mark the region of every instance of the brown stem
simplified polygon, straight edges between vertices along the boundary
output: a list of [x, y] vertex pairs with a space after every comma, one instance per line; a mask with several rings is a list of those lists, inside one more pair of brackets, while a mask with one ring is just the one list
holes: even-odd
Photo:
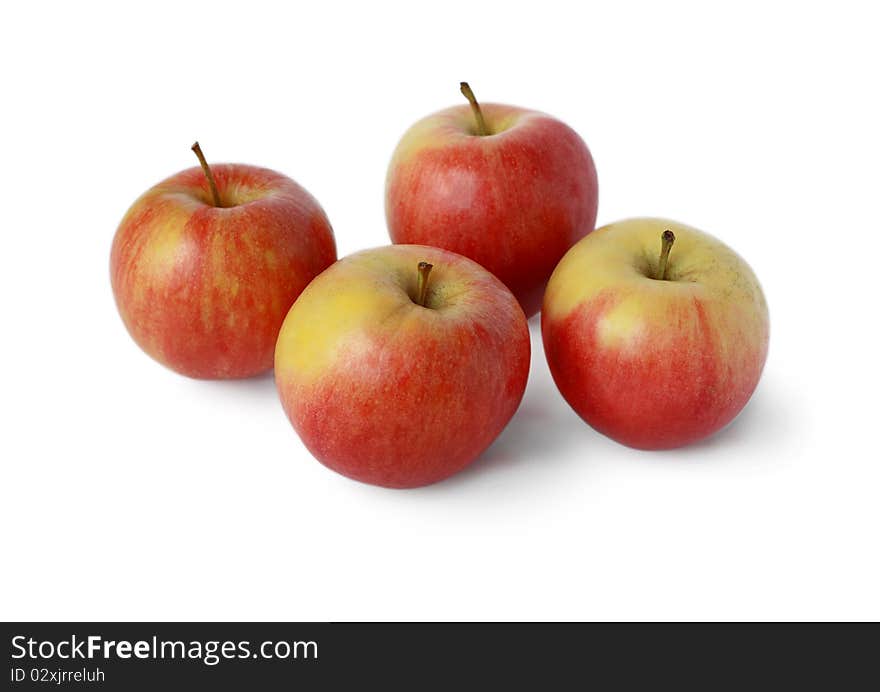
[[667, 229], [663, 233], [661, 237], [662, 243], [657, 276], [657, 280], [666, 280], [666, 276], [669, 256], [672, 246], [675, 240], [675, 236], [673, 232]]
[[467, 82], [460, 82], [460, 88], [461, 92], [469, 101], [475, 117], [477, 125], [477, 134], [480, 136], [489, 136], [491, 133], [486, 123], [479, 105], [473, 92]]
[[219, 207], [223, 206], [212, 172], [205, 158], [198, 142], [195, 142], [191, 148], [198, 158], [209, 184], [214, 203], [214, 206]]
[[426, 308], [426, 302], [428, 283], [428, 277], [434, 265], [423, 261], [418, 263], [418, 280], [417, 303]]

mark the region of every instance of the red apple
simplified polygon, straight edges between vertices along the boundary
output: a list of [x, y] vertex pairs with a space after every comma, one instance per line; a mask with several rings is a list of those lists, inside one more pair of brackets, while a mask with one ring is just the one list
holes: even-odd
[[562, 122], [542, 113], [500, 104], [478, 105], [466, 83], [461, 88], [473, 105], [446, 109], [417, 122], [401, 139], [391, 161], [386, 180], [386, 215], [392, 242], [434, 245], [465, 255], [491, 271], [510, 288], [529, 317], [539, 310], [546, 283], [559, 260], [573, 244], [594, 229], [597, 210], [598, 187], [596, 172], [590, 152], [578, 134]]
[[501, 432], [516, 410], [525, 390], [530, 358], [529, 332], [524, 315], [514, 296], [494, 276], [467, 258], [438, 248], [400, 245], [362, 251], [339, 261], [314, 280], [293, 305], [281, 329], [275, 355], [275, 377], [284, 409], [303, 442], [318, 460], [335, 471], [360, 481], [396, 489], [428, 485], [458, 472], [479, 456]]
[[239, 378], [254, 375], [272, 368], [275, 342], [286, 313], [307, 283], [336, 259], [335, 241], [329, 221], [316, 199], [292, 180], [271, 170], [246, 165], [224, 164], [208, 167], [197, 144], [193, 147], [204, 167], [185, 170], [152, 187], [131, 206], [117, 230], [111, 250], [111, 281], [118, 309], [131, 336], [145, 352], [174, 371], [196, 378]]
[[676, 448], [710, 435], [729, 423], [747, 403], [760, 378], [768, 350], [769, 322], [766, 302], [757, 278], [745, 261], [716, 238], [684, 225], [663, 219], [633, 219], [603, 227], [571, 248], [550, 278], [543, 304], [542, 327], [545, 351], [552, 375], [564, 398], [585, 421], [599, 431], [624, 444], [643, 449]]

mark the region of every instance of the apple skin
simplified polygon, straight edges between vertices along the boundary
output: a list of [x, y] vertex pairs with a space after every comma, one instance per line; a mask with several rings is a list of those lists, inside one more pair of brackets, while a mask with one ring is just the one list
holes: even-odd
[[[281, 329], [275, 355], [275, 377], [283, 407], [304, 444], [320, 462], [341, 474], [366, 483], [393, 488], [410, 488], [431, 484], [456, 473], [476, 459], [502, 431], [519, 406], [526, 384], [530, 362], [528, 322], [515, 298], [503, 284], [483, 268], [465, 257], [433, 247], [398, 245], [362, 251], [341, 260], [317, 277], [293, 305]], [[425, 308], [417, 303], [418, 266], [421, 261], [432, 263]]]
[[593, 159], [583, 140], [567, 125], [545, 114], [515, 107], [490, 103], [480, 105], [492, 135], [478, 137], [473, 113], [469, 105], [445, 109], [418, 122], [406, 132], [393, 154], [386, 180], [386, 217], [392, 242], [434, 245], [465, 255], [488, 269], [512, 290], [529, 318], [540, 309], [544, 288], [556, 264], [573, 244], [594, 229], [598, 202], [598, 183]]
[[[729, 423], [747, 403], [761, 376], [768, 349], [769, 323], [767, 305], [757, 278], [745, 261], [720, 241], [693, 228], [663, 219], [639, 218], [603, 226], [572, 248], [564, 257], [550, 279], [544, 299], [542, 315], [542, 333], [546, 356], [555, 383], [572, 408], [596, 430], [626, 445], [643, 449], [676, 448], [709, 436]], [[669, 257], [666, 281], [656, 280], [662, 234], [667, 228], [676, 235]]]
[[113, 240], [110, 264], [112, 286], [118, 310], [132, 338], [147, 354], [176, 372], [196, 378], [224, 379], [249, 377], [272, 368], [276, 338], [287, 311], [306, 285], [336, 259], [335, 241], [329, 221], [316, 199], [292, 180], [274, 171], [246, 165], [218, 164], [211, 167], [224, 207], [214, 207], [205, 173], [198, 167], [182, 171], [151, 188], [134, 203], [123, 219]]

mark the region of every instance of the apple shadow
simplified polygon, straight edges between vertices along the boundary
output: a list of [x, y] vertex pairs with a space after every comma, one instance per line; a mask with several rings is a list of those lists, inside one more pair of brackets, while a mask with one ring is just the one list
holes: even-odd
[[796, 404], [796, 397], [784, 391], [778, 382], [763, 382], [739, 415], [725, 427], [716, 433], [695, 443], [673, 451], [685, 456], [694, 456], [698, 455], [702, 458], [710, 458], [707, 452], [727, 450], [745, 447], [752, 449], [759, 447], [779, 447], [795, 441], [805, 431], [803, 416]]
[[257, 403], [276, 402], [278, 398], [274, 377], [274, 370], [268, 371], [248, 378], [219, 380], [194, 380], [201, 387], [207, 386], [218, 390], [225, 394], [230, 393], [238, 397], [242, 397], [250, 403]]
[[[534, 391], [525, 397], [519, 409], [507, 427], [498, 438], [464, 474], [479, 474], [502, 467], [509, 468], [521, 465], [538, 463], [545, 465], [566, 458], [574, 447], [588, 444], [595, 434], [565, 403], [557, 391], [540, 393]], [[553, 396], [559, 398], [558, 403], [547, 399]]]
[[[584, 457], [590, 455], [604, 444], [617, 445], [588, 425], [569, 407], [554, 385], [539, 345], [537, 353], [533, 354], [532, 371], [527, 389], [519, 410], [499, 437], [469, 468], [438, 485], [443, 487], [469, 481], [487, 473], [521, 471], [529, 466], [542, 469], [553, 466], [553, 473], [559, 472], [559, 466], [583, 462]], [[647, 463], [659, 462], [685, 464], [741, 459], [744, 452], [751, 456], [759, 450], [774, 451], [801, 444], [808, 421], [799, 403], [799, 396], [777, 378], [764, 378], [752, 398], [736, 418], [715, 434], [690, 445], [670, 450], [650, 451], [620, 447]], [[776, 457], [761, 454], [761, 459]], [[584, 450], [584, 454], [575, 453], [575, 449]]]
[[[584, 459], [610, 440], [589, 426], [569, 407], [556, 389], [549, 375], [530, 384], [519, 410], [499, 437], [471, 466], [439, 485], [446, 486], [461, 482], [470, 482], [475, 478], [489, 473], [522, 471], [529, 465], [542, 470], [552, 467], [554, 475], [562, 464], [583, 463]], [[767, 383], [757, 391], [752, 399], [738, 416], [722, 430], [707, 438], [685, 447], [664, 451], [628, 450], [646, 463], [671, 463], [686, 464], [730, 460], [732, 451], [739, 460], [743, 457], [737, 451], [748, 450], [750, 455], [759, 448], [773, 450], [797, 443], [804, 424], [796, 409], [792, 409], [790, 396], [774, 383]], [[585, 454], [572, 453], [576, 449], [583, 449]]]
[[531, 324], [533, 354], [528, 385], [519, 409], [499, 436], [475, 462], [458, 474], [440, 484], [445, 486], [459, 482], [471, 482], [475, 477], [498, 472], [522, 471], [528, 467], [543, 468], [580, 461], [582, 457], [571, 455], [574, 449], [589, 449], [599, 435], [582, 420], [566, 403], [552, 379], [542, 349], [538, 317]]

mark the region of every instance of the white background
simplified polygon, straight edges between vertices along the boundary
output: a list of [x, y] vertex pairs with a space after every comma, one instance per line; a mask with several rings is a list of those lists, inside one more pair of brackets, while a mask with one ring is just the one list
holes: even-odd
[[[878, 317], [880, 146], [877, 78], [880, 50], [870, 3], [632, 3], [482, 2], [429, 3], [202, 3], [6, 5], [0, 25], [2, 152], [2, 433], [0, 619], [880, 619], [878, 400]], [[630, 451], [592, 431], [566, 406], [549, 377], [534, 319], [531, 379], [519, 413], [482, 459], [450, 481], [416, 491], [392, 491], [354, 483], [324, 468], [306, 452], [280, 409], [271, 376], [238, 382], [194, 382], [159, 367], [131, 342], [115, 310], [108, 277], [109, 248], [118, 221], [136, 196], [159, 180], [196, 162], [188, 147], [198, 137], [210, 161], [238, 161], [275, 168], [295, 178], [319, 199], [333, 223], [341, 255], [387, 242], [383, 208], [384, 172], [396, 140], [418, 117], [458, 102], [459, 80], [468, 79], [481, 100], [513, 103], [550, 112], [576, 128], [594, 152], [600, 179], [599, 224], [638, 214], [669, 216], [716, 234], [746, 258], [762, 281], [771, 308], [771, 350], [761, 385], [739, 420], [708, 442], [670, 453]]]

